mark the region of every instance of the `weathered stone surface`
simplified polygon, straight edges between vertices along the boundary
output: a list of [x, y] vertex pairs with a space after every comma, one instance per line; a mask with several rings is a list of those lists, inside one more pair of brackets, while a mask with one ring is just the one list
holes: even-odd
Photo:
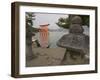
[[71, 23], [74, 24], [82, 24], [82, 20], [81, 17], [77, 16], [75, 16], [71, 19]]
[[87, 51], [84, 51], [89, 48], [89, 37], [87, 35], [83, 34], [67, 34], [65, 35], [58, 41], [57, 45], [61, 47], [66, 48], [69, 50], [71, 50], [83, 53], [85, 54]]
[[73, 33], [73, 34], [77, 33], [78, 34], [82, 34], [84, 31], [83, 27], [80, 26], [82, 25], [76, 24], [71, 24], [70, 26], [69, 33]]

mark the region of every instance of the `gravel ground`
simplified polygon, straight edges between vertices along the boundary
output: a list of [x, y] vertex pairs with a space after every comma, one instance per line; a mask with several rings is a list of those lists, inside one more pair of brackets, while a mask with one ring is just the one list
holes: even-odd
[[37, 57], [29, 61], [26, 61], [26, 67], [30, 67], [41, 66], [49, 66], [64, 65], [71, 65], [84, 64], [88, 64], [89, 62], [89, 60], [85, 59], [83, 59], [79, 56], [78, 55], [76, 59], [72, 59], [70, 56], [69, 52], [67, 52], [66, 59], [63, 61], [64, 56], [66, 49], [58, 47], [59, 48], [33, 48], [33, 50], [36, 56]]

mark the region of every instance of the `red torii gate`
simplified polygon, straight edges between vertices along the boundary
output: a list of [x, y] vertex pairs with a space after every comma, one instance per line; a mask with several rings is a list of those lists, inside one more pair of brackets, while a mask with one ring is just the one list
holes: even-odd
[[40, 25], [40, 30], [39, 28], [40, 36], [40, 44], [42, 48], [47, 48], [48, 46], [49, 37], [48, 28], [49, 24], [43, 24], [45, 25]]

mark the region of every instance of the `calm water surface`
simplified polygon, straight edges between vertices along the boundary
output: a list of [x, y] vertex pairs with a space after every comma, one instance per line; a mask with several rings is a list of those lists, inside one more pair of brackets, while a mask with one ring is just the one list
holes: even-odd
[[[65, 29], [61, 30], [53, 30], [51, 31], [50, 29], [49, 34], [49, 42], [50, 48], [56, 48], [58, 46], [56, 44], [59, 39], [65, 34], [68, 34], [69, 32], [69, 30], [68, 29]], [[87, 26], [83, 26], [84, 30], [84, 34], [89, 35], [89, 28]], [[40, 41], [39, 36], [39, 32], [38, 34], [37, 32], [35, 38], [38, 39], [39, 43]]]

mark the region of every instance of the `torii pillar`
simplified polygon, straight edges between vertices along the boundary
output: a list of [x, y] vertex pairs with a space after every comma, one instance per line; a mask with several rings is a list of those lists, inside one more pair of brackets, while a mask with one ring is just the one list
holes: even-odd
[[40, 32], [39, 30], [40, 34], [40, 44], [42, 48], [47, 48], [48, 47], [48, 43], [49, 39], [48, 41], [49, 37], [48, 34], [49, 36], [48, 29], [49, 24], [42, 24], [44, 25], [40, 25]]

